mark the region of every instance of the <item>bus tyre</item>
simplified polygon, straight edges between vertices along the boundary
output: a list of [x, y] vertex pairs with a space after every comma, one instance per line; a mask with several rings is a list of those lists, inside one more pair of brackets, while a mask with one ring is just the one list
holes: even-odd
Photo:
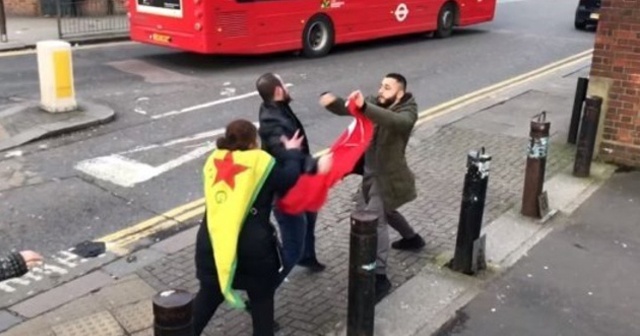
[[444, 5], [440, 10], [438, 17], [438, 22], [437, 29], [435, 33], [436, 37], [441, 38], [445, 38], [451, 36], [455, 23], [456, 9], [453, 3], [449, 2]]
[[310, 58], [321, 57], [327, 55], [333, 46], [335, 37], [333, 25], [327, 17], [320, 15], [311, 18], [306, 25], [303, 32], [303, 55]]

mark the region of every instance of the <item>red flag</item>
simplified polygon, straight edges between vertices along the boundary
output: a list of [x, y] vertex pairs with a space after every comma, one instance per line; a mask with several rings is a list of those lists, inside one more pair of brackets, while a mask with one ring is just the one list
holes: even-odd
[[373, 136], [373, 123], [362, 114], [351, 100], [347, 104], [347, 108], [355, 119], [347, 129], [338, 138], [329, 149], [333, 154], [333, 164], [331, 169], [327, 174], [319, 175], [303, 174], [293, 188], [282, 198], [278, 201], [277, 205], [280, 210], [289, 214], [298, 214], [304, 212], [317, 212], [325, 204], [330, 189], [345, 176], [351, 172], [367, 149]]

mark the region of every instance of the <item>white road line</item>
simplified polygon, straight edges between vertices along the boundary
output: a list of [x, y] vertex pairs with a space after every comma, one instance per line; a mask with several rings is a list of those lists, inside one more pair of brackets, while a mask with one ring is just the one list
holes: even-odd
[[[164, 143], [137, 147], [127, 151], [82, 161], [75, 165], [75, 169], [95, 178], [112, 183], [116, 185], [129, 188], [152, 179], [191, 161], [199, 158], [215, 149], [215, 143], [210, 141], [206, 141], [193, 145], [184, 146], [192, 150], [185, 154], [170, 160], [158, 166], [152, 166], [129, 158], [124, 155], [148, 151], [159, 148], [164, 148], [186, 143], [214, 137], [224, 134], [225, 129], [216, 129], [216, 130], [200, 133], [195, 135], [172, 140]], [[255, 121], [253, 125], [260, 126]]]
[[[252, 92], [240, 95], [217, 100], [193, 106], [181, 109], [182, 110], [176, 110], [161, 114], [150, 117], [155, 120], [173, 116], [187, 113], [222, 104], [252, 97], [258, 95], [257, 90]], [[293, 86], [293, 83], [288, 83], [284, 86], [289, 87]]]

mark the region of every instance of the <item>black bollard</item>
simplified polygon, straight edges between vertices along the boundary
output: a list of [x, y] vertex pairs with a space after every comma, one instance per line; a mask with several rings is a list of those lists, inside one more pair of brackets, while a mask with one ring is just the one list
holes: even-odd
[[187, 291], [181, 290], [168, 290], [156, 294], [153, 298], [154, 330], [154, 336], [194, 336], [193, 325], [193, 295]]
[[351, 220], [349, 270], [348, 305], [348, 315], [347, 336], [372, 336], [374, 331], [375, 295], [375, 276], [377, 249], [377, 230], [378, 218], [375, 213], [364, 211], [352, 213]]
[[544, 185], [544, 177], [547, 165], [547, 155], [549, 151], [549, 131], [551, 128], [551, 123], [547, 121], [547, 112], [542, 112], [531, 120], [529, 136], [529, 146], [527, 149], [527, 165], [524, 177], [524, 188], [522, 192], [522, 207], [521, 212], [523, 216], [535, 218], [542, 218], [543, 214], [540, 205], [540, 199], [543, 195]]
[[576, 144], [582, 113], [584, 100], [585, 101], [588, 88], [589, 80], [588, 78], [581, 77], [578, 79], [577, 86], [574, 101], [572, 114], [570, 126], [568, 136], [568, 143], [572, 144]]
[[590, 173], [591, 162], [593, 158], [593, 154], [597, 133], [603, 100], [601, 97], [595, 96], [586, 99], [585, 108], [580, 135], [578, 141], [574, 167], [573, 175], [577, 177], [589, 177]]
[[481, 152], [475, 151], [469, 151], [467, 158], [467, 171], [465, 176], [459, 222], [454, 258], [450, 263], [450, 268], [455, 271], [470, 275], [474, 274], [479, 270], [485, 268], [484, 257], [484, 237], [480, 238], [484, 208], [488, 184], [489, 172], [491, 158], [482, 147]]

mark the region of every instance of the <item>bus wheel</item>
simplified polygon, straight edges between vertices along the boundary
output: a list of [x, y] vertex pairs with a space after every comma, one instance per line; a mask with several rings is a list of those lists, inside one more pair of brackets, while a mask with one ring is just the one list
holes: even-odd
[[444, 38], [448, 37], [452, 34], [455, 23], [456, 12], [456, 8], [453, 3], [449, 2], [444, 5], [441, 9], [438, 16], [438, 22], [437, 29], [435, 33], [436, 37], [440, 38]]
[[334, 43], [334, 30], [332, 25], [328, 18], [324, 16], [316, 16], [311, 18], [305, 27], [303, 33], [303, 56], [312, 58], [324, 56], [328, 54]]

